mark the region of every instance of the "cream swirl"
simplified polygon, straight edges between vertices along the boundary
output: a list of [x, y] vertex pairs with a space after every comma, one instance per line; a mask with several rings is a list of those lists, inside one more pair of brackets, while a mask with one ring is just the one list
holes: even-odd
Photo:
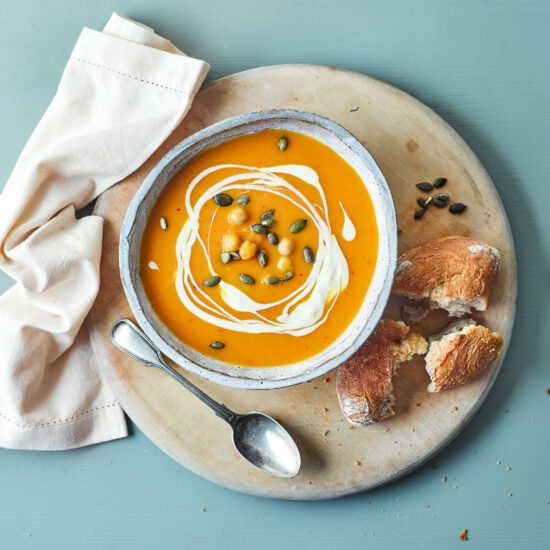
[[[191, 181], [186, 192], [185, 203], [188, 219], [183, 226], [176, 243], [176, 255], [178, 264], [176, 276], [176, 287], [179, 298], [188, 310], [204, 321], [226, 329], [249, 333], [283, 333], [299, 336], [307, 335], [325, 322], [341, 291], [346, 288], [349, 278], [348, 265], [336, 238], [331, 232], [326, 198], [317, 174], [312, 168], [302, 165], [285, 165], [266, 168], [261, 168], [229, 164], [212, 166], [199, 174]], [[281, 300], [269, 303], [257, 303], [238, 288], [222, 280], [219, 285], [223, 302], [234, 311], [252, 314], [252, 318], [240, 319], [212, 299], [195, 279], [190, 268], [191, 251], [195, 244], [200, 245], [212, 275], [216, 275], [208, 249], [199, 233], [199, 218], [201, 210], [205, 203], [216, 195], [234, 190], [258, 190], [283, 197], [301, 209], [309, 220], [315, 224], [319, 235], [315, 262], [305, 282], [297, 289]], [[238, 169], [239, 173], [224, 178], [210, 187], [192, 205], [190, 196], [196, 187], [207, 175], [227, 168]], [[322, 206], [319, 214], [311, 202], [297, 189], [279, 174], [291, 175], [314, 187], [321, 198]], [[260, 313], [264, 310], [283, 305], [283, 310], [276, 320], [268, 319]]]

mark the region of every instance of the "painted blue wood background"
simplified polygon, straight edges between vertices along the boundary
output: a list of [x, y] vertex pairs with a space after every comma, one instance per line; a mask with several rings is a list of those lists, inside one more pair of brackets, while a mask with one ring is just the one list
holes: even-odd
[[[1, 0], [2, 37], [0, 52], [0, 188], [7, 178], [21, 148], [52, 97], [69, 54], [83, 25], [100, 29], [113, 10], [152, 26], [189, 54], [211, 62], [210, 79], [257, 66], [284, 63], [327, 64], [364, 72], [396, 85], [423, 101], [450, 123], [474, 149], [496, 183], [510, 217], [519, 259], [519, 308], [513, 342], [494, 389], [472, 424], [434, 461], [437, 471], [427, 466], [386, 488], [338, 501], [297, 503], [262, 500], [222, 489], [184, 470], [152, 445], [137, 429], [125, 440], [63, 453], [37, 453], [0, 450], [0, 548], [54, 549], [230, 548], [253, 549], [457, 548], [550, 548], [550, 394], [550, 367], [546, 345], [550, 343], [550, 41], [550, 2], [542, 0], [478, 1], [224, 0], [95, 0], [87, 2], [64, 0]], [[463, 528], [469, 529], [470, 541], [462, 543], [458, 537]], [[0, 289], [8, 288], [9, 280], [0, 275]]]

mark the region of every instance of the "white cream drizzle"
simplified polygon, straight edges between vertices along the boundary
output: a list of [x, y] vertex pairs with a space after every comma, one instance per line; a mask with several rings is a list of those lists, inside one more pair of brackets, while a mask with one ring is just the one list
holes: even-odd
[[352, 222], [343, 206], [341, 202], [338, 202], [341, 208], [344, 215], [344, 223], [342, 233], [343, 238], [347, 241], [353, 241], [356, 236], [356, 230]]
[[[176, 255], [178, 263], [176, 278], [176, 290], [181, 301], [190, 311], [202, 320], [223, 328], [248, 333], [283, 333], [299, 336], [308, 334], [324, 323], [337, 300], [339, 293], [346, 288], [349, 280], [349, 271], [347, 263], [336, 238], [331, 232], [326, 199], [317, 174], [313, 169], [303, 165], [285, 165], [266, 168], [260, 168], [230, 164], [212, 166], [198, 174], [191, 182], [186, 192], [185, 205], [189, 217], [179, 234], [176, 244]], [[200, 244], [212, 275], [216, 274], [210, 259], [209, 249], [199, 235], [199, 215], [204, 204], [217, 194], [234, 190], [259, 190], [286, 198], [303, 211], [306, 217], [317, 227], [319, 235], [315, 262], [308, 277], [300, 287], [281, 300], [269, 303], [260, 303], [253, 300], [238, 288], [222, 280], [219, 284], [223, 302], [235, 311], [252, 314], [253, 318], [239, 319], [228, 311], [210, 297], [195, 279], [190, 268], [191, 250], [196, 243]], [[222, 179], [210, 187], [192, 206], [190, 197], [194, 189], [207, 175], [226, 168], [237, 168], [241, 172]], [[291, 175], [316, 188], [322, 203], [322, 208], [313, 204], [297, 189], [279, 174]], [[261, 311], [283, 304], [284, 308], [275, 321], [262, 316]], [[326, 302], [332, 303], [325, 313]], [[355, 229], [350, 219], [350, 224], [355, 236]]]
[[160, 270], [158, 265], [153, 261], [149, 261], [151, 262], [148, 262], [148, 267], [152, 270]]

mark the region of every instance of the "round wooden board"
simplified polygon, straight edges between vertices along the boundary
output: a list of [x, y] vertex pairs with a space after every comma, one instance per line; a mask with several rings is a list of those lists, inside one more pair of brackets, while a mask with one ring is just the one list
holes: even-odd
[[[494, 330], [501, 331], [507, 345], [511, 336], [516, 300], [516, 264], [512, 238], [507, 219], [494, 185], [473, 152], [445, 122], [422, 104], [396, 88], [364, 75], [327, 67], [292, 65], [261, 68], [236, 74], [207, 84], [196, 97], [192, 109], [179, 127], [143, 167], [100, 197], [95, 211], [105, 219], [100, 291], [88, 321], [93, 346], [104, 374], [128, 415], [155, 444], [185, 467], [214, 482], [239, 491], [267, 497], [291, 499], [326, 499], [373, 488], [407, 474], [443, 448], [471, 418], [489, 391], [499, 369], [496, 363], [471, 383], [451, 391], [433, 395], [427, 393], [428, 378], [422, 357], [402, 366], [395, 380], [396, 417], [369, 427], [351, 429], [339, 411], [335, 389], [335, 374], [287, 389], [256, 391], [225, 388], [187, 373], [190, 379], [213, 397], [238, 412], [261, 410], [280, 420], [294, 437], [302, 453], [302, 469], [294, 479], [276, 479], [248, 465], [233, 449], [229, 427], [200, 402], [160, 371], [143, 367], [114, 348], [109, 341], [109, 328], [117, 318], [132, 317], [119, 279], [118, 260], [118, 241], [121, 224], [128, 204], [149, 171], [167, 151], [184, 138], [210, 124], [241, 113], [270, 108], [289, 108], [314, 112], [338, 122], [356, 136], [369, 150], [384, 172], [395, 199], [398, 223], [400, 253], [429, 239], [455, 234], [486, 240], [502, 252], [502, 267], [489, 310], [476, 318]], [[445, 190], [452, 199], [469, 205], [465, 214], [453, 216], [445, 209], [431, 208], [420, 222], [412, 219], [419, 193], [413, 183], [441, 176], [449, 178]], [[436, 311], [414, 329], [426, 335], [439, 330], [450, 321], [445, 314]], [[399, 320], [400, 300], [392, 297], [385, 314]]]

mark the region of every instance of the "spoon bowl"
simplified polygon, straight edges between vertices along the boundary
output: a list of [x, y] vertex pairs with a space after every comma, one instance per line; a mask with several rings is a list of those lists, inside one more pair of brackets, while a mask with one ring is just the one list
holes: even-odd
[[276, 421], [268, 415], [257, 412], [252, 412], [237, 417], [233, 423], [233, 443], [241, 455], [253, 465], [277, 477], [294, 477], [300, 469], [301, 461], [299, 450], [287, 431]]

